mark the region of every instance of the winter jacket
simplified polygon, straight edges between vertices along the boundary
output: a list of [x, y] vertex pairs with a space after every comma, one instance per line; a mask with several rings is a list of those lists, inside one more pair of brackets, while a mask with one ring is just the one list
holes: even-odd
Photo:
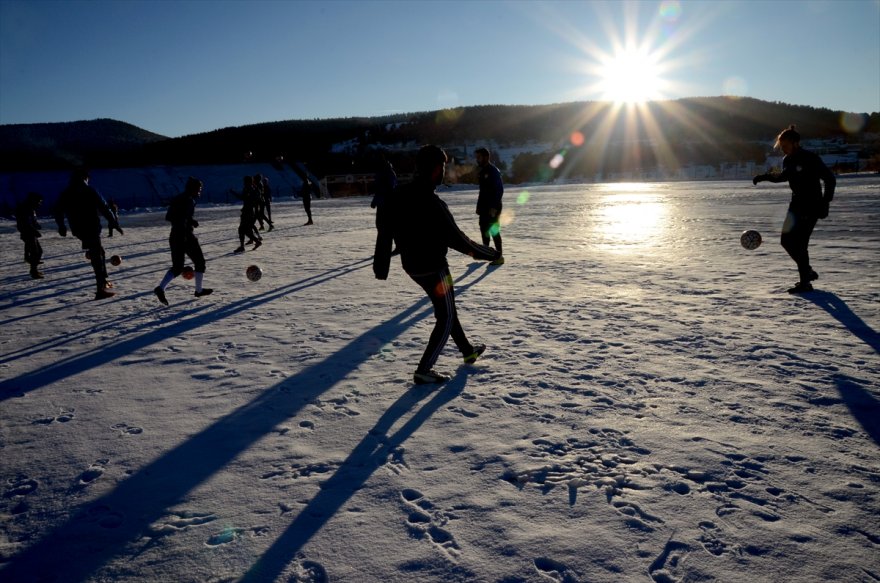
[[36, 210], [31, 201], [27, 200], [17, 206], [15, 210], [16, 224], [18, 230], [20, 234], [21, 239], [25, 241], [41, 237], [40, 231], [41, 227], [36, 218]]
[[392, 239], [400, 252], [403, 269], [411, 276], [435, 273], [448, 267], [446, 256], [449, 248], [478, 259], [493, 260], [499, 255], [495, 250], [472, 241], [459, 229], [447, 205], [434, 191], [434, 185], [418, 176], [413, 183], [398, 188], [392, 192], [378, 209], [377, 218], [377, 236], [373, 266], [377, 279], [386, 279], [389, 271]]
[[[775, 183], [788, 181], [792, 193], [789, 209], [795, 213], [821, 217], [823, 205], [827, 209], [827, 205], [833, 200], [836, 183], [836, 178], [817, 154], [802, 148], [798, 148], [783, 159], [783, 169], [781, 173], [772, 173], [764, 175], [760, 178]], [[824, 197], [821, 182], [824, 182]]]
[[484, 166], [480, 167], [479, 174], [479, 192], [476, 209], [476, 214], [483, 215], [488, 215], [492, 209], [496, 210], [497, 214], [500, 214], [502, 207], [502, 200], [504, 189], [501, 174], [498, 168], [490, 163], [488, 163]]
[[70, 183], [60, 196], [54, 212], [55, 220], [60, 231], [66, 233], [65, 222], [65, 216], [68, 220], [72, 234], [82, 240], [99, 238], [102, 228], [100, 219], [101, 215], [112, 225], [119, 225], [104, 198], [93, 188], [83, 181], [74, 180]]
[[198, 226], [198, 222], [194, 220], [195, 201], [189, 193], [185, 192], [173, 197], [166, 213], [165, 219], [171, 223], [171, 238], [185, 239], [193, 235], [193, 229]]

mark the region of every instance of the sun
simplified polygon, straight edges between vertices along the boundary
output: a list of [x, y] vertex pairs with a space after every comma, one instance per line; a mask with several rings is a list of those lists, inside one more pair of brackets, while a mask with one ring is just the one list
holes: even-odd
[[603, 59], [598, 72], [600, 80], [597, 87], [602, 95], [602, 99], [619, 104], [642, 104], [646, 102], [662, 98], [661, 85], [661, 67], [657, 61], [656, 55], [642, 50], [623, 50]]

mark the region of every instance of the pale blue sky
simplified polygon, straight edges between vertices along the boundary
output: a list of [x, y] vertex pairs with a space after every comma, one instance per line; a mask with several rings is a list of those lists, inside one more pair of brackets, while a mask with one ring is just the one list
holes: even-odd
[[652, 86], [652, 97], [675, 98], [729, 94], [855, 112], [880, 112], [880, 0], [595, 2], [505, 1], [248, 1], [82, 1], [0, 0], [0, 124], [55, 122], [110, 117], [170, 137], [229, 127], [282, 120], [377, 115], [483, 104], [539, 104], [611, 98], [601, 66], [626, 47], [641, 49], [653, 64], [642, 86]]

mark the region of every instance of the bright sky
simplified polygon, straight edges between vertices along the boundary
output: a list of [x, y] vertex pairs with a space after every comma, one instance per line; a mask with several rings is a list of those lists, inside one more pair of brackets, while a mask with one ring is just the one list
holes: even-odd
[[855, 112], [880, 112], [880, 0], [752, 1], [575, 2], [527, 1], [234, 1], [86, 1], [0, 0], [0, 124], [29, 123], [114, 118], [172, 138], [226, 127], [281, 120], [380, 115], [483, 104], [541, 104], [587, 100], [634, 101], [702, 96], [733, 95]]

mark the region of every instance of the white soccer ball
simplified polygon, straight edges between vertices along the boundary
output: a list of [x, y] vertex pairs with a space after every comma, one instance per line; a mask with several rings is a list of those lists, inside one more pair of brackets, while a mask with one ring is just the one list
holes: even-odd
[[754, 250], [760, 246], [762, 242], [762, 236], [757, 230], [747, 230], [742, 233], [740, 240], [741, 244], [745, 249]]

